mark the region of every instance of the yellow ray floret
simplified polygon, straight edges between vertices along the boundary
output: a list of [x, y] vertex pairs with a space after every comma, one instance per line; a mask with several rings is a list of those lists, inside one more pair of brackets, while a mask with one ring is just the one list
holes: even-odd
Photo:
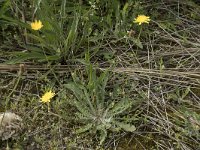
[[36, 21], [31, 23], [31, 28], [34, 30], [40, 30], [43, 26], [41, 21], [39, 20], [34, 20]]
[[134, 23], [138, 23], [140, 25], [143, 23], [149, 23], [150, 21], [150, 17], [148, 16], [143, 15], [139, 15], [137, 16], [139, 17], [135, 18]]
[[55, 96], [55, 93], [50, 90], [51, 91], [46, 92], [41, 98], [41, 102], [48, 103], [51, 101], [49, 100]]

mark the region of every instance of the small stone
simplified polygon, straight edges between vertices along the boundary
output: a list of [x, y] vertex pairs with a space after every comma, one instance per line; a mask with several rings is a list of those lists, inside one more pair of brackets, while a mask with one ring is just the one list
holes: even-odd
[[22, 118], [14, 113], [10, 112], [3, 112], [5, 113], [0, 113], [0, 137], [2, 140], [6, 140], [10, 138], [14, 138], [14, 139], [18, 137], [20, 132], [21, 132], [23, 127]]

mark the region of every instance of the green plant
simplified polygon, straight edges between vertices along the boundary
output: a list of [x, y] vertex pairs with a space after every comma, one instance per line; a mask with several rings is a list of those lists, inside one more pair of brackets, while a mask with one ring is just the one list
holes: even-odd
[[[84, 56], [85, 51], [88, 47], [88, 45], [93, 46], [95, 55], [101, 47], [103, 39], [108, 39], [113, 36], [117, 38], [123, 38], [131, 28], [133, 19], [135, 15], [131, 10], [136, 7], [134, 2], [129, 1], [122, 5], [119, 1], [94, 1], [78, 2], [62, 0], [48, 1], [50, 0], [40, 0], [21, 2], [14, 0], [12, 2], [6, 1], [0, 13], [0, 18], [8, 25], [14, 28], [17, 33], [13, 33], [16, 40], [11, 43], [15, 43], [12, 52], [8, 53], [11, 58], [7, 63], [13, 63], [11, 64], [22, 62], [28, 60], [33, 60], [41, 62], [50, 62], [65, 63], [65, 62], [75, 58]], [[31, 29], [30, 25], [35, 19], [40, 20], [43, 25], [42, 29], [39, 31], [35, 31]], [[138, 43], [134, 37], [132, 37], [127, 40], [133, 41], [135, 45], [141, 47], [141, 43]], [[13, 9], [10, 14], [5, 13], [9, 6]], [[16, 45], [20, 49], [15, 49]], [[131, 13], [132, 17], [129, 17]], [[96, 45], [98, 42], [98, 48]]]
[[[77, 3], [67, 2], [66, 0], [60, 1], [56, 1], [53, 3], [47, 0], [38, 0], [28, 3], [27, 1], [26, 5], [33, 7], [32, 11], [28, 10], [32, 13], [28, 13], [21, 11], [23, 10], [18, 2], [14, 2], [14, 4], [9, 3], [13, 10], [20, 9], [21, 15], [30, 19], [22, 20], [20, 16], [16, 17], [9, 15], [4, 15], [3, 12], [0, 16], [1, 19], [7, 22], [11, 26], [22, 29], [15, 36], [19, 39], [16, 45], [18, 45], [23, 51], [16, 50], [11, 52], [10, 56], [14, 57], [6, 63], [16, 63], [21, 62], [27, 60], [35, 60], [41, 62], [50, 62], [54, 61], [59, 62], [65, 62], [66, 60], [73, 59], [77, 51], [84, 42], [83, 38], [90, 34], [89, 30], [90, 26], [87, 22], [86, 17], [82, 15], [84, 11], [80, 6], [78, 2]], [[39, 31], [35, 31], [31, 29], [30, 23], [36, 19], [42, 22], [43, 26]], [[14, 16], [18, 16], [16, 12], [12, 12]], [[22, 36], [26, 40], [22, 42]], [[4, 6], [8, 5], [6, 2]], [[82, 23], [80, 25], [80, 19]], [[78, 31], [82, 31], [81, 33]]]
[[96, 71], [92, 67], [92, 65], [89, 65], [88, 74], [88, 82], [86, 83], [82, 82], [77, 76], [75, 72], [72, 75], [74, 81], [64, 85], [64, 87], [72, 91], [76, 99], [70, 102], [72, 106], [73, 106], [78, 110], [76, 113], [77, 121], [84, 125], [78, 129], [75, 133], [80, 133], [88, 131], [95, 133], [100, 130], [100, 144], [102, 144], [107, 136], [107, 131], [110, 130], [114, 131], [118, 131], [123, 128], [125, 131], [132, 132], [136, 130], [135, 126], [129, 123], [124, 122], [118, 120], [122, 120], [122, 117], [124, 117], [124, 112], [128, 110], [132, 106], [132, 102], [129, 98], [125, 97], [117, 101], [113, 99], [108, 98], [106, 90], [107, 80], [108, 82], [109, 76], [108, 71], [102, 72], [98, 78]]

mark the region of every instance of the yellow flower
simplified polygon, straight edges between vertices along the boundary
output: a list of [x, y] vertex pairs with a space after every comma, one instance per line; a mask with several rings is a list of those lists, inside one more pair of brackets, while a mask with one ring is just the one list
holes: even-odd
[[50, 102], [50, 99], [54, 97], [55, 93], [50, 90], [51, 91], [46, 92], [41, 98], [41, 102], [48, 103]]
[[34, 30], [40, 30], [43, 26], [41, 21], [39, 20], [34, 20], [36, 21], [31, 23], [31, 28]]
[[140, 25], [143, 23], [149, 23], [150, 19], [150, 17], [148, 16], [142, 15], [138, 15], [138, 16], [134, 21], [134, 23], [138, 23]]

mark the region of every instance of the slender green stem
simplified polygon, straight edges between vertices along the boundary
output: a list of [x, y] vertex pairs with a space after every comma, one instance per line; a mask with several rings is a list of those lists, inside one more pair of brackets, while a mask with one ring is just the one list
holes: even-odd
[[139, 41], [141, 34], [142, 30], [142, 26], [141, 26], [137, 40], [138, 39]]
[[50, 111], [50, 107], [49, 102], [47, 103], [48, 109], [48, 114]]

